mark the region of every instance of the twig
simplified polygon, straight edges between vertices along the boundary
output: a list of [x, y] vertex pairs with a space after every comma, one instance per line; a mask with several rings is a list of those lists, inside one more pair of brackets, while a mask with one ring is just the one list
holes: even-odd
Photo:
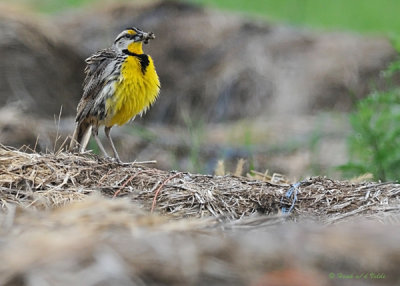
[[114, 170], [113, 169], [109, 169], [107, 173], [108, 174], [103, 175], [98, 182], [100, 185], [102, 183], [104, 179], [110, 175]]
[[130, 178], [126, 180], [123, 184], [114, 194], [112, 198], [114, 199], [121, 191], [127, 184], [140, 174], [146, 172], [144, 171], [140, 171], [138, 172], [130, 177]]
[[60, 137], [59, 138], [59, 133], [61, 117], [62, 112], [63, 108], [63, 106], [61, 105], [59, 114], [58, 118], [58, 122], [54, 115], [54, 121], [56, 122], [54, 122], [56, 126], [56, 135], [54, 144], [53, 153], [56, 153], [56, 149], [57, 143]]
[[130, 162], [124, 163], [126, 162], [120, 162], [119, 164], [123, 166], [129, 166], [138, 165], [153, 164], [157, 164], [157, 161], [155, 160], [150, 160], [146, 161], [138, 161]]
[[55, 155], [59, 155], [62, 151], [63, 153], [63, 149], [69, 139], [69, 137], [66, 137], [62, 144], [60, 146], [58, 150], [55, 154]]
[[175, 174], [176, 175], [171, 176], [162, 182], [162, 183], [157, 189], [154, 197], [153, 200], [151, 211], [152, 214], [155, 207], [157, 197], [160, 191], [165, 184], [170, 180], [182, 174], [183, 173], [179, 172]]

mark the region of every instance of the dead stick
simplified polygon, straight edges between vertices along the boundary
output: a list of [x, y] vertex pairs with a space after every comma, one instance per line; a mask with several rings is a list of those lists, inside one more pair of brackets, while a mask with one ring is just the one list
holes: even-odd
[[123, 183], [123, 184], [119, 189], [119, 190], [115, 192], [112, 198], [114, 199], [121, 191], [125, 186], [137, 176], [140, 174], [146, 172], [144, 171], [139, 171], [139, 172], [133, 175]]
[[102, 176], [99, 181], [98, 183], [101, 184], [104, 179], [110, 175], [113, 170], [114, 169], [110, 169], [107, 173], [107, 174]]
[[141, 161], [127, 162], [129, 163], [123, 162], [118, 163], [123, 166], [129, 166], [140, 165], [153, 164], [157, 164], [157, 161], [155, 160], [152, 160], [148, 161]]
[[162, 183], [157, 189], [154, 197], [153, 200], [151, 211], [152, 214], [156, 204], [156, 201], [157, 197], [163, 186], [170, 180], [182, 174], [181, 172], [177, 173], [175, 175], [171, 176], [162, 182]]

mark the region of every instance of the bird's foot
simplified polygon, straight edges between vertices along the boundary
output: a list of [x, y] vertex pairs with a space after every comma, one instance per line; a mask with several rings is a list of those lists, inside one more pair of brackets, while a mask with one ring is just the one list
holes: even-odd
[[113, 163], [121, 164], [122, 163], [120, 159], [118, 158], [113, 157], [106, 155], [108, 156], [104, 156], [101, 158], [98, 159], [104, 159], [106, 161]]

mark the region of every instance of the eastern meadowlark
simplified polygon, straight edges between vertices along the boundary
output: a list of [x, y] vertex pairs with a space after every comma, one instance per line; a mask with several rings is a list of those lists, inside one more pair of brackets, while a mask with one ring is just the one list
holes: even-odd
[[137, 28], [127, 28], [118, 35], [111, 47], [97, 52], [86, 60], [87, 65], [85, 69], [86, 76], [83, 86], [83, 94], [77, 108], [76, 125], [69, 149], [73, 150], [79, 143], [79, 151], [83, 153], [92, 134], [104, 156], [109, 157], [98, 136], [99, 127], [104, 126], [105, 134], [109, 141], [116, 160], [120, 162], [119, 156], [110, 135], [111, 128], [115, 125], [122, 125], [134, 119], [136, 115], [143, 115], [157, 98], [160, 90], [160, 82], [151, 57], [143, 53], [142, 44], [147, 44], [149, 40], [156, 38], [152, 32], [147, 33]]

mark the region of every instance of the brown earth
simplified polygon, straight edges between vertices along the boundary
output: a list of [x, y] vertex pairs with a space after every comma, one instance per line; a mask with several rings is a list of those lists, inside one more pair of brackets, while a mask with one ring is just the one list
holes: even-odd
[[0, 107], [9, 106], [16, 106], [25, 113], [34, 114], [40, 117], [52, 120], [54, 115], [58, 115], [63, 105], [63, 115], [73, 115], [77, 101], [80, 97], [81, 92], [82, 70], [84, 66], [82, 59], [66, 41], [64, 41], [60, 31], [52, 25], [37, 16], [23, 10], [8, 8], [2, 4], [0, 15], [0, 52], [1, 56], [0, 65]]

